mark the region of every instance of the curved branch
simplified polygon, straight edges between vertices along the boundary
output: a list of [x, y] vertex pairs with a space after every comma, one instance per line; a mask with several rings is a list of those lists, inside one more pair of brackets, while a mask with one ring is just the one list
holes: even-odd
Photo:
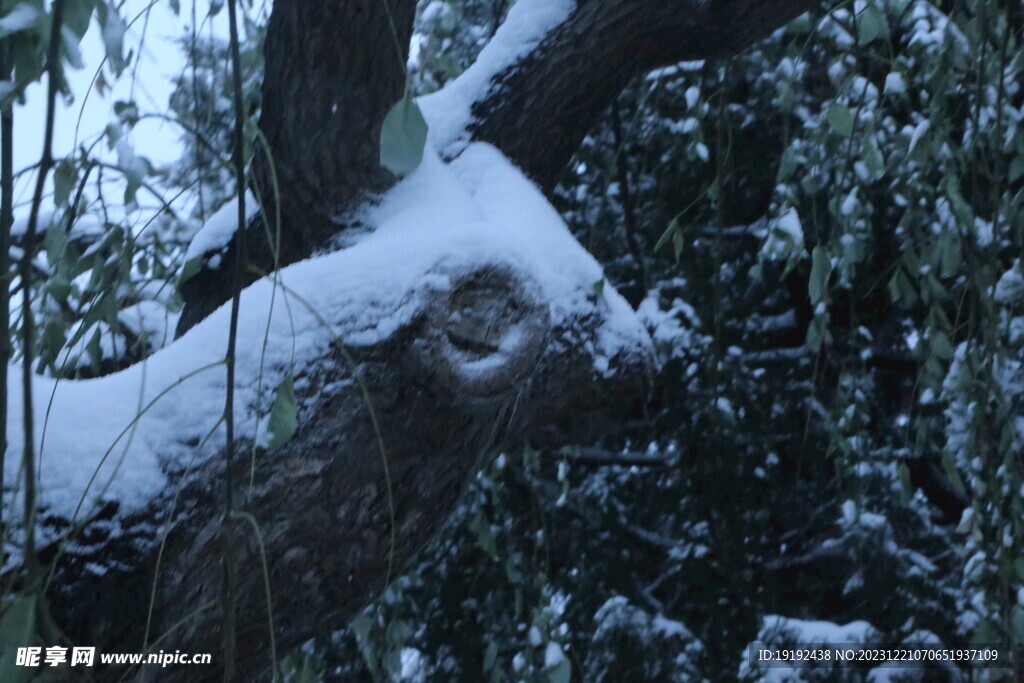
[[553, 188], [559, 175], [598, 116], [602, 114], [633, 77], [657, 68], [682, 61], [721, 57], [736, 53], [821, 3], [817, 0], [580, 0], [568, 19], [549, 32], [535, 50], [494, 76], [472, 105], [472, 118], [467, 127], [470, 139], [491, 142], [546, 191]]

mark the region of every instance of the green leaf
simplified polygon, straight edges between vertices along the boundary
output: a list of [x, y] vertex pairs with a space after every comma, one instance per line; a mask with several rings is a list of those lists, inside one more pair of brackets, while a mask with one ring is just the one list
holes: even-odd
[[849, 108], [837, 102], [833, 102], [827, 114], [827, 120], [832, 131], [841, 136], [847, 137], [852, 134], [854, 126], [854, 118]]
[[1018, 582], [1024, 582], [1024, 557], [1019, 557], [1014, 560], [1014, 567], [1016, 578]]
[[1024, 175], [1024, 156], [1017, 156], [1012, 161], [1009, 168], [1009, 179], [1010, 183], [1014, 183]]
[[563, 658], [556, 664], [546, 671], [549, 683], [570, 683], [571, 675], [571, 663], [569, 659], [565, 657], [563, 652]]
[[605, 282], [607, 281], [603, 278], [593, 283], [593, 287], [594, 291], [597, 296], [601, 296], [603, 294], [605, 286]]
[[84, 36], [88, 28], [92, 13], [95, 7], [95, 0], [70, 0], [65, 3], [64, 14], [64, 25], [68, 28], [80, 39]]
[[862, 143], [862, 154], [865, 164], [871, 173], [878, 177], [884, 175], [886, 168], [884, 159], [872, 134], [869, 132], [864, 135]]
[[943, 454], [941, 462], [943, 470], [956, 492], [963, 498], [967, 498], [966, 490], [962, 479], [954, 463], [951, 453], [947, 451]]
[[96, 327], [92, 336], [86, 346], [86, 351], [89, 357], [92, 369], [97, 372], [99, 371], [102, 363], [103, 357], [101, 345], [101, 336], [100, 329]]
[[820, 245], [813, 248], [812, 257], [812, 268], [808, 285], [810, 299], [812, 306], [817, 304], [822, 300], [832, 269], [830, 258], [828, 250]]
[[1004, 640], [1000, 635], [998, 627], [989, 619], [983, 619], [976, 628], [970, 642], [973, 645], [992, 645], [1000, 643]]
[[43, 366], [51, 366], [57, 359], [66, 342], [65, 330], [65, 326], [60, 318], [48, 321], [43, 328], [39, 342], [38, 353], [40, 361]]
[[943, 187], [944, 193], [949, 202], [958, 221], [962, 226], [969, 228], [974, 228], [974, 211], [964, 198], [959, 189], [957, 180], [951, 176], [946, 176], [943, 182]]
[[1011, 621], [1015, 638], [1018, 643], [1024, 640], [1024, 608], [1019, 604], [1014, 606], [1011, 612]]
[[498, 647], [494, 641], [489, 641], [484, 655], [483, 664], [483, 672], [489, 672], [493, 668], [496, 662], [498, 654]]
[[672, 235], [674, 257], [677, 263], [678, 263], [685, 247], [685, 242], [681, 231], [677, 231]]
[[67, 206], [70, 196], [71, 191], [76, 181], [77, 171], [73, 163], [67, 160], [59, 162], [54, 172], [54, 201], [57, 207], [63, 207]]
[[656, 253], [670, 241], [676, 232], [681, 232], [681, 228], [678, 216], [673, 218], [664, 232], [656, 243], [653, 251]]
[[887, 37], [889, 30], [888, 24], [884, 14], [875, 4], [868, 4], [858, 17], [859, 41], [859, 45], [865, 45], [879, 38]]
[[962, 260], [962, 254], [959, 242], [946, 232], [941, 239], [940, 270], [941, 277], [948, 278], [955, 276], [959, 270]]
[[478, 514], [473, 520], [471, 524], [471, 529], [476, 532], [478, 546], [490, 557], [494, 560], [498, 559], [497, 547], [488, 521], [482, 514]]
[[44, 248], [46, 252], [48, 264], [52, 267], [57, 267], [65, 255], [68, 242], [68, 238], [67, 231], [60, 225], [49, 225], [43, 238]]
[[780, 184], [786, 182], [791, 178], [796, 167], [796, 163], [795, 152], [792, 146], [786, 148], [781, 158], [779, 168], [777, 173], [776, 182]]
[[203, 268], [203, 258], [201, 257], [195, 257], [186, 261], [179, 276], [177, 284], [179, 289], [189, 280], [200, 272]]
[[287, 443], [295, 434], [297, 426], [297, 406], [294, 391], [294, 380], [293, 376], [289, 371], [277, 389], [274, 403], [269, 418], [268, 429], [271, 435], [269, 449], [275, 449]]
[[937, 357], [943, 360], [948, 360], [953, 358], [954, 354], [954, 350], [947, 336], [942, 331], [933, 330], [929, 339], [929, 346], [932, 353]]
[[393, 173], [400, 176], [407, 175], [416, 169], [422, 162], [428, 127], [418, 106], [411, 97], [407, 96], [394, 105], [385, 117], [381, 131], [380, 164]]
[[46, 285], [46, 289], [49, 295], [57, 301], [62, 303], [66, 302], [72, 290], [71, 283], [65, 278], [57, 276], [47, 281]]
[[0, 620], [0, 681], [15, 683], [29, 680], [34, 673], [34, 669], [17, 665], [17, 648], [31, 646], [35, 629], [36, 601], [35, 595], [26, 595], [18, 597], [10, 604]]
[[898, 470], [901, 492], [901, 499], [904, 506], [908, 506], [913, 496], [913, 489], [911, 481], [909, 469], [905, 463], [900, 463]]
[[832, 340], [824, 316], [816, 315], [812, 320], [808, 326], [805, 342], [806, 345], [812, 352], [817, 353], [821, 348], [824, 343], [830, 343]]
[[374, 680], [378, 678], [376, 674], [379, 668], [375, 655], [373, 644], [370, 639], [373, 623], [367, 615], [363, 614], [359, 614], [351, 620], [350, 626], [356, 637], [358, 647], [368, 668], [374, 676]]

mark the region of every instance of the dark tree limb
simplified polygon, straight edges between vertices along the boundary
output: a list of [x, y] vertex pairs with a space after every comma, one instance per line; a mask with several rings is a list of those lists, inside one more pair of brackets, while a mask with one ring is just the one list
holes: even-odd
[[472, 139], [493, 143], [546, 192], [554, 187], [561, 172], [593, 124], [634, 76], [681, 61], [723, 57], [739, 52], [805, 12], [821, 4], [818, 0], [581, 0], [569, 19], [550, 33], [536, 50], [498, 76], [473, 107]]
[[674, 455], [648, 455], [637, 452], [616, 452], [594, 447], [583, 447], [576, 449], [562, 451], [558, 455], [573, 464], [582, 466], [601, 467], [612, 466], [629, 467], [662, 468], [670, 465], [674, 459]]

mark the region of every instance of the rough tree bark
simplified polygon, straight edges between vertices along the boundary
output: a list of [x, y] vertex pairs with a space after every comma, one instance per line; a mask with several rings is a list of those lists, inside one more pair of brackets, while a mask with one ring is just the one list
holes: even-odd
[[[305, 258], [328, 243], [343, 228], [359, 220], [352, 214], [362, 203], [390, 187], [396, 179], [378, 163], [381, 124], [389, 108], [403, 95], [406, 84], [406, 64], [416, 4], [415, 0], [296, 0], [275, 5], [267, 28], [265, 70], [259, 126], [262, 134], [251, 169], [252, 183], [264, 205], [275, 233], [280, 210], [280, 245], [271, 245], [263, 221], [250, 222], [246, 258], [258, 272], [272, 272], [275, 263], [274, 252], [279, 246], [279, 264], [286, 265]], [[234, 280], [226, 264], [224, 268], [204, 268], [181, 288], [186, 305], [179, 322], [179, 336], [229, 299]], [[235, 263], [235, 242], [231, 243], [222, 263]], [[244, 281], [253, 282], [258, 276], [248, 272]]]
[[[403, 52], [401, 62], [396, 60], [381, 0], [321, 2], [306, 0], [275, 7], [268, 29], [260, 126], [271, 147], [281, 186], [289, 188], [282, 207], [280, 264], [287, 265], [330, 246], [339, 233], [359, 222], [355, 211], [370, 196], [387, 188], [395, 179], [377, 164], [376, 144], [386, 110], [400, 97], [404, 63], [415, 5], [414, 0], [390, 1]], [[560, 173], [593, 123], [634, 76], [680, 61], [728, 56], [763, 38], [800, 14], [821, 4], [821, 0], [580, 0], [568, 20], [548, 33], [535, 50], [494, 75], [489, 87], [481, 91], [472, 108], [474, 119], [461, 139], [438, 141], [446, 156], [454, 156], [469, 140], [491, 142], [547, 192], [554, 188]], [[183, 288], [185, 306], [177, 332], [182, 334], [230, 297], [232, 252], [204, 270]], [[258, 272], [270, 272], [275, 264], [262, 221], [253, 221], [249, 228], [250, 261], [255, 269], [245, 277], [250, 283]], [[263, 198], [275, 195], [266, 151], [255, 156], [253, 181]], [[362, 52], [376, 46], [374, 55]]]
[[[413, 295], [417, 302], [392, 334], [372, 344], [336, 346], [303, 367], [296, 380], [301, 426], [297, 437], [280, 449], [256, 455], [253, 492], [249, 496], [250, 458], [241, 456], [233, 476], [244, 509], [259, 522], [267, 552], [277, 649], [285, 653], [315, 635], [342, 624], [377, 595], [440, 530], [476, 468], [506, 444], [554, 445], [606, 433], [622, 420], [640, 417], [653, 372], [650, 352], [639, 333], [610, 350], [605, 342], [608, 309], [597, 296], [590, 297], [571, 317], [554, 321], [534, 282], [511, 261], [465, 265], [438, 263], [431, 275], [451, 282], [440, 290], [426, 284]], [[166, 651], [218, 653], [223, 615], [219, 605], [223, 529], [220, 509], [226, 473], [221, 456], [206, 455], [187, 482], [170, 521], [174, 487], [154, 499], [143, 512], [119, 518], [116, 502], [102, 508], [61, 562], [50, 606], [73, 641], [100, 644], [105, 651], [141, 651], [151, 588], [156, 580], [156, 607], [149, 644], [170, 631], [158, 647]], [[237, 680], [255, 680], [270, 668], [269, 628], [260, 548], [251, 529], [239, 524], [234, 546], [238, 571]], [[185, 680], [219, 678], [215, 668], [183, 667], [160, 676]], [[594, 347], [611, 352], [609, 373], [594, 373]], [[40, 551], [44, 562], [60, 547], [60, 534]], [[164, 523], [174, 523], [163, 552], [157, 546]], [[67, 522], [44, 512], [42, 523], [60, 530]], [[355, 331], [330, 320], [340, 339]], [[360, 382], [369, 394], [375, 420], [371, 420]]]
[[[299, 368], [300, 430], [292, 443], [256, 459], [254, 495], [243, 504], [262, 527], [271, 579], [277, 648], [283, 650], [336, 626], [368, 602], [441, 527], [473, 469], [503, 445], [528, 439], [554, 445], [614, 430], [642, 401], [650, 381], [653, 354], [639, 324], [614, 330], [608, 296], [595, 292], [593, 279], [572, 284], [573, 305], [556, 315], [542, 288], [515, 259], [457, 265], [465, 244], [455, 243], [401, 302], [400, 311], [382, 311], [379, 325], [391, 331], [371, 343], [349, 345], [353, 368], [337, 343]], [[261, 122], [281, 192], [282, 265], [308, 257], [350, 226], [355, 211], [395, 182], [378, 164], [379, 123], [401, 93], [414, 1], [389, 1], [400, 48], [396, 48], [382, 0], [297, 0], [276, 3], [270, 20]], [[807, 1], [581, 0], [575, 10], [533, 50], [495, 74], [475, 99], [474, 119], [462, 136], [439, 141], [447, 158], [456, 157], [472, 139], [492, 142], [544, 188], [550, 188], [588, 126], [633, 75], [662, 64], [734, 52], [815, 4]], [[239, 458], [240, 472], [225, 473], [221, 457], [205, 457], [188, 479], [174, 520], [164, 518], [174, 491], [160, 493], [145, 510], [124, 514], [115, 501], [95, 513], [91, 525], [60, 561], [50, 601], [59, 622], [79, 643], [102, 643], [106, 651], [139, 648], [163, 524], [172, 525], [160, 570], [153, 635], [173, 629], [161, 649], [216, 653], [222, 616], [218, 606], [224, 476], [237, 478], [236, 491], [248, 490], [249, 458]], [[239, 546], [239, 677], [254, 678], [269, 665], [267, 616], [258, 546], [250, 533]], [[209, 268], [188, 283], [182, 332], [199, 322], [228, 297], [228, 272]], [[254, 163], [252, 181], [265, 200], [272, 197], [271, 158], [265, 149]], [[371, 401], [384, 442], [394, 502], [393, 521], [383, 460], [365, 396]], [[257, 268], [268, 271], [273, 263], [265, 246], [248, 255]], [[341, 339], [357, 332], [344, 320], [329, 320]], [[42, 511], [41, 522], [58, 531], [67, 521]], [[44, 564], [61, 546], [56, 541], [40, 550]], [[551, 254], [553, 272], [564, 271], [564, 254]], [[195, 679], [195, 667], [176, 674]], [[376, 272], [383, 289], [389, 275]]]

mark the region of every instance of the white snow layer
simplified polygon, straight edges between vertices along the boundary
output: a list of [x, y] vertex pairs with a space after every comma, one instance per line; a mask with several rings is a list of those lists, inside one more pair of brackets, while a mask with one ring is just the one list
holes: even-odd
[[[208, 252], [222, 249], [228, 244], [237, 229], [238, 217], [238, 204], [236, 196], [219, 209], [214, 215], [210, 217], [199, 231], [195, 234], [190, 243], [185, 258], [186, 262], [195, 258], [201, 257]], [[245, 197], [246, 220], [251, 219], [258, 211], [259, 207], [255, 197], [251, 192], [247, 190]]]
[[[454, 156], [468, 143], [468, 129], [472, 121], [472, 105], [487, 93], [492, 79], [536, 47], [552, 29], [564, 22], [576, 6], [576, 0], [518, 0], [509, 11], [505, 20], [471, 66], [453, 81], [437, 92], [417, 98], [425, 119], [429, 122], [428, 144], [446, 158]], [[200, 257], [209, 252], [221, 249], [228, 244], [237, 227], [237, 201], [231, 200], [219, 210], [192, 239], [187, 250], [186, 261]], [[258, 208], [254, 195], [246, 192], [247, 220], [252, 218]]]
[[[235, 406], [236, 434], [253, 438], [260, 415], [268, 413], [273, 391], [287, 371], [329, 353], [328, 344], [336, 337], [351, 345], [370, 344], [385, 338], [420, 310], [423, 302], [452, 288], [446, 272], [459, 272], [494, 263], [510, 264], [535, 283], [540, 300], [548, 302], [553, 323], [594, 309], [595, 283], [604, 279], [601, 267], [574, 239], [558, 214], [540, 192], [492, 146], [475, 142], [455, 161], [446, 165], [429, 150], [420, 168], [397, 185], [374, 212], [377, 229], [351, 248], [294, 264], [278, 273], [286, 288], [276, 289], [273, 280], [263, 279], [242, 292], [238, 334]], [[34, 424], [40, 475], [40, 501], [51, 514], [72, 517], [81, 499], [87, 506], [76, 514], [80, 520], [107, 486], [106, 497], [120, 500], [124, 513], [139, 509], [180, 480], [168, 476], [208, 457], [223, 445], [225, 380], [224, 356], [227, 346], [230, 306], [225, 305], [178, 340], [141, 363], [113, 375], [94, 380], [57, 382], [37, 375], [34, 379]], [[607, 358], [622, 349], [650, 348], [650, 341], [630, 307], [610, 286], [605, 286], [597, 303], [604, 322], [597, 343], [598, 366], [607, 367]], [[9, 443], [4, 471], [8, 486], [17, 481], [23, 440], [20, 372], [9, 373]], [[305, 299], [330, 326], [329, 331], [301, 300]], [[265, 359], [260, 363], [264, 332], [269, 335]], [[257, 408], [257, 386], [264, 394]]]
[[439, 91], [418, 99], [425, 117], [430, 123], [429, 138], [434, 147], [445, 157], [451, 156], [466, 140], [467, 130], [472, 120], [471, 106], [486, 93], [493, 78], [500, 74], [524, 55], [535, 48], [553, 28], [564, 22], [576, 7], [576, 0], [518, 0], [509, 11], [506, 19], [472, 65], [456, 79]]

